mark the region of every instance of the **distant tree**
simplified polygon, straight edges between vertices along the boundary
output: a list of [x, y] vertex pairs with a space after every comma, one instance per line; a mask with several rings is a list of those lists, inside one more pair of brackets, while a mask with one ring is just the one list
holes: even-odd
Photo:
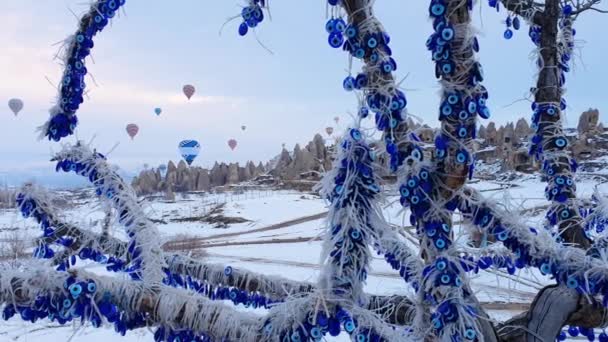
[[[362, 64], [362, 70], [344, 78], [343, 87], [360, 95], [358, 117], [340, 140], [334, 167], [325, 176], [318, 189], [331, 202], [323, 248], [323, 262], [318, 283], [312, 284], [259, 274], [162, 251], [155, 224], [145, 216], [132, 190], [115, 172], [104, 156], [81, 143], [65, 147], [53, 157], [58, 169], [88, 177], [99, 196], [126, 229], [129, 241], [113, 238], [105, 227], [101, 235], [60, 220], [49, 193], [33, 185], [26, 185], [16, 198], [22, 214], [39, 222], [44, 235], [38, 240], [35, 256], [49, 261], [33, 264], [28, 271], [9, 266], [0, 275], [0, 299], [5, 319], [18, 313], [25, 320], [50, 319], [63, 324], [77, 318], [97, 326], [111, 322], [120, 334], [139, 327], [155, 327], [156, 341], [211, 340], [256, 341], [315, 341], [347, 331], [355, 341], [439, 340], [444, 341], [520, 341], [564, 339], [563, 326], [570, 325], [569, 333], [595, 338], [592, 328], [604, 326], [608, 287], [608, 262], [603, 233], [591, 242], [589, 229], [603, 230], [607, 221], [608, 199], [596, 193], [593, 205], [581, 208], [584, 203], [576, 199], [574, 177], [576, 163], [567, 153], [561, 118], [564, 76], [572, 56], [574, 20], [583, 12], [597, 9], [598, 1], [547, 0], [543, 3], [525, 0], [500, 0], [509, 11], [507, 39], [521, 17], [531, 24], [530, 36], [538, 48], [540, 71], [536, 88], [533, 122], [536, 131], [530, 152], [540, 160], [548, 180], [546, 195], [551, 202], [545, 227], [528, 227], [515, 216], [465, 184], [474, 172], [474, 145], [477, 117], [489, 118], [488, 91], [482, 86], [483, 72], [475, 54], [480, 49], [471, 24], [472, 0], [430, 0], [429, 12], [434, 30], [427, 42], [441, 87], [440, 126], [432, 153], [425, 152], [417, 136], [408, 129], [406, 118], [407, 98], [393, 76], [398, 64], [391, 56], [390, 37], [373, 12], [373, 0], [328, 0], [330, 17], [326, 26], [330, 46], [343, 49]], [[66, 41], [64, 74], [58, 101], [41, 133], [55, 142], [75, 132], [77, 107], [83, 102], [85, 62], [96, 36], [126, 1], [98, 0], [81, 20], [78, 31]], [[556, 280], [556, 284], [540, 291], [529, 312], [497, 325], [487, 316], [473, 291], [467, 274], [491, 267], [505, 269], [511, 275], [519, 268], [535, 267]], [[381, 206], [383, 192], [377, 172], [383, 165], [378, 160], [387, 160], [390, 171], [398, 176], [401, 205], [410, 209], [410, 220], [418, 235], [419, 249], [412, 248], [383, 218]], [[382, 255], [411, 287], [414, 296], [373, 296], [362, 291], [370, 266], [371, 249]], [[454, 242], [454, 212], [460, 213], [467, 224], [492, 236], [498, 243], [474, 249]], [[242, 10], [239, 34], [244, 35], [264, 21], [265, 0], [250, 0]], [[108, 270], [128, 274], [130, 278], [100, 276], [74, 266], [80, 258], [105, 265]], [[360, 129], [361, 122], [372, 113], [382, 141], [374, 141]], [[258, 317], [232, 308], [216, 300], [229, 300], [238, 305], [269, 308], [266, 314]], [[498, 0], [489, 0], [491, 7], [499, 6]]]

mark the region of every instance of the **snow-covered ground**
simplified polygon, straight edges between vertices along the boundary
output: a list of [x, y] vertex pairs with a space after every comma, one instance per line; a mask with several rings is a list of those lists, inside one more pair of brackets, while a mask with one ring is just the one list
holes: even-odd
[[[207, 261], [227, 264], [267, 274], [274, 274], [293, 279], [314, 282], [318, 277], [321, 246], [320, 237], [325, 227], [323, 215], [327, 210], [325, 201], [315, 195], [291, 191], [256, 190], [240, 194], [229, 193], [217, 194], [190, 194], [178, 197], [175, 202], [169, 203], [157, 198], [143, 199], [142, 204], [151, 219], [157, 221], [161, 239], [165, 242], [176, 240], [190, 240], [206, 252]], [[473, 289], [494, 319], [503, 320], [519, 312], [516, 304], [530, 302], [538, 290], [551, 281], [536, 271], [523, 271], [515, 276], [509, 276], [500, 272], [482, 272], [473, 278]], [[72, 326], [60, 327], [47, 322], [32, 324], [14, 318], [9, 321], [0, 323], [0, 341], [84, 341], [88, 342], [109, 341], [152, 341], [151, 332], [144, 329], [127, 333], [126, 337], [121, 339], [109, 328], [95, 329], [91, 327]], [[524, 177], [511, 182], [477, 181], [471, 185], [506, 207], [517, 211], [545, 205], [544, 184], [537, 177]], [[70, 205], [65, 207], [64, 220], [99, 231], [105, 214], [95, 200], [88, 199], [89, 191], [59, 193], [69, 199]], [[411, 294], [411, 288], [379, 257], [375, 257], [366, 287], [367, 292], [375, 294]], [[36, 236], [40, 233], [33, 221], [23, 219], [13, 210], [3, 210], [0, 214], [0, 237], [8, 236], [16, 231], [22, 236]], [[409, 214], [400, 207], [396, 197], [387, 197], [384, 212], [389, 223], [407, 227]], [[224, 217], [242, 218], [245, 222], [229, 224], [227, 228], [217, 228], [215, 223], [204, 222], [201, 218], [219, 206]], [[590, 177], [582, 179], [578, 185], [578, 193], [584, 198], [590, 196], [597, 181]], [[542, 220], [542, 211], [526, 210], [522, 217], [532, 225], [538, 225]], [[124, 233], [116, 223], [113, 227], [113, 235], [124, 239]], [[344, 335], [333, 341], [348, 340]]]

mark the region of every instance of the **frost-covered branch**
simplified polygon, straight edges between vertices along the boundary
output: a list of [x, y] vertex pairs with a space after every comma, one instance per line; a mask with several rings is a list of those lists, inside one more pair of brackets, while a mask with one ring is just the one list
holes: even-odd
[[73, 134], [78, 122], [76, 113], [80, 105], [84, 101], [85, 89], [85, 78], [87, 71], [85, 59], [89, 56], [94, 45], [93, 39], [97, 33], [101, 32], [109, 22], [117, 13], [121, 6], [125, 4], [126, 0], [96, 0], [91, 5], [90, 10], [79, 20], [77, 32], [65, 39], [61, 59], [64, 69], [56, 104], [49, 110], [51, 118], [40, 128], [41, 138], [45, 136], [50, 140], [58, 141], [67, 136]]
[[133, 191], [110, 166], [103, 155], [91, 150], [80, 142], [73, 146], [66, 146], [52, 159], [57, 162], [56, 170], [71, 171], [88, 178], [95, 188], [96, 192], [100, 199], [115, 209], [118, 215], [120, 223], [124, 225], [130, 240], [128, 250], [130, 254], [133, 272], [131, 276], [138, 276], [141, 266], [141, 276], [146, 280], [148, 284], [159, 283], [163, 277], [162, 269], [164, 265], [158, 231], [156, 227], [147, 217], [137, 202], [137, 198]]

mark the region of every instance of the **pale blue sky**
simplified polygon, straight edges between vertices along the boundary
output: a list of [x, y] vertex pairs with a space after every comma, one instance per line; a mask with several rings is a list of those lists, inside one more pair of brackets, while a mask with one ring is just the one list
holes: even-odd
[[[347, 54], [329, 47], [324, 29], [326, 13], [324, 0], [272, 0], [272, 21], [265, 21], [257, 30], [258, 38], [273, 51], [272, 56], [258, 44], [252, 34], [242, 38], [236, 33], [239, 20], [227, 23], [221, 36], [217, 33], [226, 19], [239, 13], [241, 3], [233, 0], [177, 0], [173, 1], [127, 0], [125, 14], [116, 19], [96, 39], [93, 54], [95, 65], [89, 59], [87, 67], [99, 86], [88, 80], [89, 97], [79, 111], [78, 137], [87, 141], [96, 136], [94, 145], [105, 152], [119, 143], [111, 155], [111, 160], [129, 170], [145, 163], [155, 165], [169, 159], [178, 159], [177, 144], [181, 139], [198, 139], [203, 149], [195, 165], [209, 166], [213, 161], [267, 160], [278, 153], [283, 142], [290, 146], [308, 141], [316, 133], [333, 124], [333, 116], [341, 116], [341, 129], [350, 121], [347, 113], [356, 110], [355, 97], [341, 89], [341, 81], [347, 74]], [[62, 67], [52, 58], [60, 46], [54, 45], [76, 30], [76, 20], [70, 10], [80, 15], [87, 7], [82, 0], [20, 0], [0, 2], [0, 106], [0, 172], [46, 166], [50, 151], [59, 147], [56, 143], [36, 140], [35, 128], [44, 122], [57, 92], [45, 77], [57, 84]], [[527, 37], [527, 27], [523, 27], [510, 42], [502, 39], [504, 12], [498, 15], [483, 2], [475, 10], [476, 26], [480, 29], [481, 61], [484, 67], [493, 121], [502, 122], [530, 116], [529, 102], [522, 102], [506, 107], [522, 97], [533, 84], [534, 67], [530, 57], [532, 44]], [[428, 0], [377, 0], [376, 11], [392, 38], [391, 44], [398, 64], [397, 77], [407, 77], [403, 85], [407, 91], [409, 111], [433, 126], [436, 122], [438, 88], [429, 54], [423, 45], [432, 28], [427, 16]], [[597, 107], [602, 112], [608, 110], [604, 82], [607, 76], [608, 17], [592, 12], [580, 18], [577, 27], [579, 43], [583, 44], [573, 72], [568, 77], [569, 124], [574, 126], [577, 115], [589, 107]], [[5, 105], [10, 97], [22, 97], [26, 103], [24, 109], [16, 119]], [[180, 92], [184, 83], [194, 84], [198, 91], [189, 104]], [[131, 142], [123, 128], [130, 122], [140, 124], [140, 134]], [[231, 138], [237, 139], [240, 145], [232, 153], [225, 142]], [[152, 111], [157, 105], [163, 108], [162, 116], [156, 117]], [[239, 130], [242, 124], [247, 125], [246, 133]]]

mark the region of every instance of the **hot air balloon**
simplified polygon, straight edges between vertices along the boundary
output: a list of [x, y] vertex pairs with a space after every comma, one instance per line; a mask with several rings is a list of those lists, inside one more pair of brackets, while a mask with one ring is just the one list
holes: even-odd
[[228, 140], [228, 146], [232, 149], [230, 150], [234, 150], [235, 149], [237, 145], [237, 141], [235, 139], [232, 139]]
[[245, 131], [246, 130], [246, 126], [244, 125], [241, 126], [242, 131]]
[[337, 125], [339, 123], [339, 119], [341, 119], [337, 116], [333, 118], [335, 119], [334, 120], [336, 123]]
[[139, 129], [138, 125], [134, 124], [129, 124], [126, 126], [126, 130], [128, 134], [131, 138], [132, 140], [138, 133]]
[[178, 144], [179, 151], [183, 159], [190, 165], [198, 155], [201, 147], [199, 143], [195, 140], [183, 140]]
[[183, 86], [183, 92], [190, 101], [191, 98], [195, 92], [195, 87], [192, 85], [188, 84]]
[[164, 164], [160, 164], [162, 165], [159, 165], [158, 169], [160, 173], [161, 177], [163, 177], [164, 178], [167, 172], [167, 166]]
[[162, 109], [158, 107], [154, 109], [154, 111], [157, 116], [161, 114], [162, 110]]
[[332, 128], [334, 127], [326, 127], [325, 132], [326, 130], [327, 135], [330, 136], [332, 135], [334, 129]]
[[22, 100], [21, 99], [13, 98], [8, 101], [8, 105], [11, 110], [14, 114], [16, 117], [18, 114], [22, 109], [24, 105]]

